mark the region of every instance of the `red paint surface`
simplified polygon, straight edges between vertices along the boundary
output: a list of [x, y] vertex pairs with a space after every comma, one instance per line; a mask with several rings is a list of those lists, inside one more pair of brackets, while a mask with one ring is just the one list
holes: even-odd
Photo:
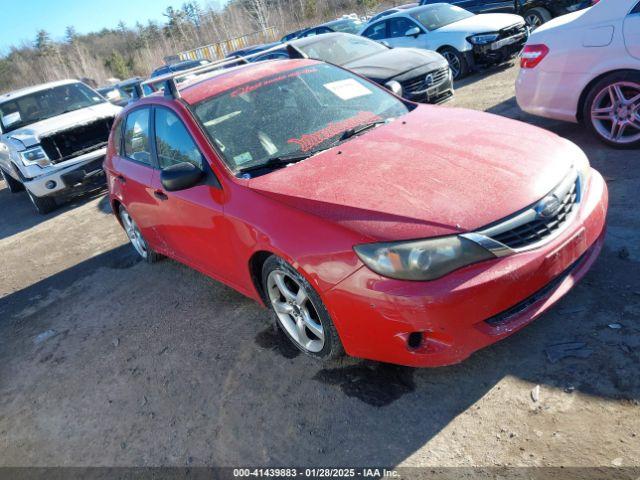
[[[279, 255], [293, 265], [315, 288], [330, 312], [347, 352], [355, 356], [414, 366], [435, 366], [460, 362], [474, 351], [510, 335], [540, 315], [571, 288], [597, 258], [603, 236], [607, 206], [606, 184], [595, 170], [575, 221], [557, 238], [540, 249], [466, 267], [433, 282], [407, 282], [383, 278], [363, 266], [352, 249], [355, 244], [377, 240], [420, 238], [472, 230], [500, 219], [536, 202], [557, 185], [566, 173], [576, 152], [562, 139], [546, 131], [497, 116], [466, 110], [424, 106], [388, 125], [384, 125], [300, 163], [251, 180], [236, 179], [219, 158], [183, 103], [156, 96], [142, 100], [123, 112], [147, 104], [162, 104], [174, 110], [187, 126], [220, 182], [220, 189], [202, 185], [180, 192], [163, 192], [170, 198], [162, 203], [152, 193], [162, 189], [158, 172], [116, 157], [111, 138], [105, 163], [112, 204], [122, 203], [129, 209], [152, 248], [227, 284], [257, 301], [262, 301], [248, 267], [254, 254], [265, 251]], [[258, 64], [238, 69], [186, 88], [182, 98], [191, 103], [237, 86], [314, 62], [286, 61]], [[496, 330], [483, 322], [536, 293], [583, 255], [582, 263], [554, 290]], [[424, 332], [426, 341], [419, 350], [408, 349], [406, 341], [409, 332]], [[125, 184], [116, 177], [126, 176]]]

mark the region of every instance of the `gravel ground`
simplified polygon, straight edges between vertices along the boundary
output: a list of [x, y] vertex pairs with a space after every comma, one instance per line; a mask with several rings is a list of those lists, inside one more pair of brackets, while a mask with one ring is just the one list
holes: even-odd
[[[271, 330], [267, 312], [232, 290], [170, 260], [152, 266], [137, 262], [102, 195], [84, 197], [48, 216], [36, 217], [25, 195], [11, 195], [0, 182], [0, 274], [0, 466], [316, 465], [461, 466], [640, 466], [640, 274], [639, 153], [610, 150], [590, 138], [578, 126], [536, 119], [519, 112], [513, 96], [517, 68], [504, 68], [466, 79], [447, 106], [475, 108], [535, 123], [577, 142], [608, 180], [611, 198], [608, 234], [604, 251], [591, 272], [557, 307], [522, 332], [454, 367], [416, 370], [351, 359], [326, 368], [300, 355]], [[579, 341], [582, 358], [548, 359], [554, 345]]]

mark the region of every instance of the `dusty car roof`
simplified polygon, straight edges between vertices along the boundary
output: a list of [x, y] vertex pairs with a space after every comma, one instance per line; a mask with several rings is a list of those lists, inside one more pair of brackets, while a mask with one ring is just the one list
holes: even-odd
[[74, 83], [81, 83], [80, 81], [72, 79], [66, 79], [33, 86], [24, 88], [10, 92], [0, 95], [0, 102], [2, 102], [16, 98], [33, 93], [51, 88]]
[[253, 63], [225, 70], [213, 72], [212, 74], [197, 77], [187, 83], [183, 83], [180, 87], [180, 93], [183, 100], [190, 104], [194, 104], [237, 86], [301, 67], [314, 65], [322, 63], [314, 60], [300, 59], [287, 60], [268, 61]]

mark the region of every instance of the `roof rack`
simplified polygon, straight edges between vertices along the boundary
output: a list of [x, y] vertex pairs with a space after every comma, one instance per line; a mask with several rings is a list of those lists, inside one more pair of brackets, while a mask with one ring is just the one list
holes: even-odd
[[248, 55], [222, 59], [203, 66], [195, 67], [191, 69], [174, 72], [146, 80], [136, 85], [133, 92], [135, 99], [139, 99], [145, 96], [144, 86], [148, 85], [154, 90], [161, 85], [164, 91], [164, 96], [169, 98], [178, 99], [181, 97], [180, 93], [178, 89], [176, 79], [186, 77], [192, 75], [199, 75], [237, 64], [242, 63], [248, 64], [250, 59], [272, 52], [281, 50], [285, 47], [293, 58], [309, 58], [306, 54], [294, 46], [289, 43], [283, 43], [262, 51]]

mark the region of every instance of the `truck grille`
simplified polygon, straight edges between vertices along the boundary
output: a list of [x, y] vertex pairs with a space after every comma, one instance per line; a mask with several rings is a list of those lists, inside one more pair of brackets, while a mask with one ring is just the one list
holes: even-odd
[[60, 163], [87, 153], [97, 150], [106, 146], [111, 128], [114, 118], [106, 118], [71, 129], [62, 131], [46, 137], [41, 138], [41, 144], [52, 163]]
[[560, 200], [561, 203], [557, 211], [550, 216], [543, 218], [538, 216], [532, 221], [521, 225], [517, 227], [492, 236], [493, 239], [513, 249], [519, 249], [539, 242], [550, 236], [564, 225], [573, 211], [577, 203], [578, 195], [578, 180], [576, 180], [571, 187]]
[[[447, 66], [433, 71], [426, 74], [421, 74], [417, 77], [401, 82], [404, 91], [411, 94], [419, 93], [430, 87], [439, 85], [445, 81], [449, 73], [449, 67]], [[432, 75], [432, 80], [428, 85], [426, 80], [428, 75]]]

